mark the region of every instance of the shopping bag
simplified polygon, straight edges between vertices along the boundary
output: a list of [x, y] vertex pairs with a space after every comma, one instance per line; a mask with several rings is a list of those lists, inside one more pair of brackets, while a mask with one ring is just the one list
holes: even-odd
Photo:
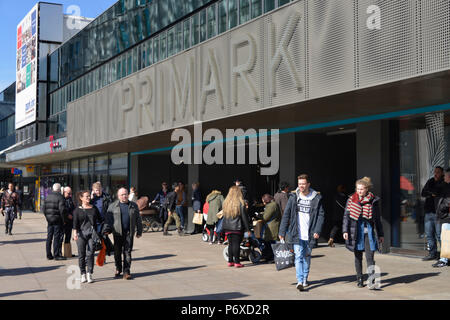
[[195, 212], [193, 217], [193, 221], [192, 221], [194, 224], [201, 225], [203, 224], [203, 214], [201, 213]]
[[259, 220], [254, 222], [254, 233], [256, 238], [258, 239], [262, 238], [262, 228], [264, 224], [264, 222], [263, 220]]
[[216, 224], [216, 230], [215, 230], [217, 234], [219, 234], [223, 232], [223, 219], [219, 219], [217, 223]]
[[72, 258], [72, 256], [71, 243], [63, 243], [62, 252], [63, 256], [67, 258]]
[[101, 267], [102, 266], [104, 265], [106, 254], [106, 246], [104, 241], [102, 239], [102, 249], [100, 250], [96, 260], [96, 265]]
[[295, 266], [295, 257], [294, 252], [291, 245], [288, 244], [283, 241], [281, 242], [277, 242], [273, 244], [272, 243], [272, 248], [274, 256], [274, 260], [277, 271], [278, 271]]
[[450, 224], [444, 224], [442, 225], [441, 236], [441, 253], [440, 257], [443, 258], [449, 258], [450, 260]]

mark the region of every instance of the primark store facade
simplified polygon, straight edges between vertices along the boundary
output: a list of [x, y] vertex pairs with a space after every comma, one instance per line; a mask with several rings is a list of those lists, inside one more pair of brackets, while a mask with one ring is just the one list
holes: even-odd
[[[124, 0], [118, 2], [48, 56], [48, 81], [46, 138], [65, 139], [63, 150], [36, 158], [17, 158], [18, 153], [26, 154], [27, 147], [6, 154], [10, 162], [65, 168], [69, 183], [83, 189], [100, 177], [106, 185], [124, 183], [137, 187], [139, 194], [154, 197], [162, 181], [183, 181], [189, 186], [199, 180], [204, 198], [213, 188], [225, 192], [237, 176], [246, 184], [252, 198], [259, 200], [264, 193], [274, 193], [279, 182], [287, 181], [294, 187], [299, 173], [310, 173], [312, 186], [324, 196], [329, 222], [337, 185], [344, 184], [351, 193], [357, 178], [370, 175], [374, 183], [374, 192], [382, 198], [382, 213], [386, 236], [385, 251], [425, 254], [426, 244], [423, 228], [423, 201], [420, 192], [436, 165], [449, 167], [450, 117], [450, 8], [447, 1], [422, 0], [400, 1], [363, 0], [324, 1], [308, 0], [271, 0], [167, 1]], [[185, 128], [195, 136], [200, 126], [204, 141], [213, 141], [229, 129], [243, 129], [249, 134], [265, 129], [278, 129], [279, 134], [269, 137], [279, 145], [279, 171], [263, 175], [266, 164], [250, 161], [251, 155], [244, 162], [206, 161], [171, 161], [171, 148], [179, 142], [171, 140], [174, 129]], [[214, 150], [215, 155], [229, 152], [227, 146]], [[256, 141], [244, 140], [249, 151]], [[111, 168], [111, 164], [121, 162], [120, 168]], [[88, 155], [80, 158], [74, 157], [77, 152]], [[328, 223], [324, 236], [331, 229]]]

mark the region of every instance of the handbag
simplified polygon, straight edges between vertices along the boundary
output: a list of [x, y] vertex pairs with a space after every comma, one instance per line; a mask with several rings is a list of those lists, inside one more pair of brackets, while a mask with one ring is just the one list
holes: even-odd
[[94, 251], [100, 251], [103, 247], [102, 241], [100, 237], [94, 227], [92, 225], [92, 235], [93, 245]]
[[222, 219], [223, 215], [223, 210], [222, 210], [220, 211], [216, 214], [216, 215], [218, 219]]
[[72, 258], [72, 254], [71, 243], [63, 243], [62, 252], [63, 256], [66, 258]]
[[288, 244], [283, 241], [279, 242], [277, 242], [273, 244], [272, 243], [272, 248], [274, 256], [274, 260], [277, 271], [278, 271], [292, 267], [295, 265], [295, 256], [291, 245]]
[[442, 225], [441, 236], [441, 253], [440, 257], [443, 258], [450, 258], [450, 224], [444, 224]]
[[203, 214], [201, 213], [195, 212], [193, 217], [193, 221], [192, 221], [193, 223], [198, 225], [202, 225], [203, 221]]

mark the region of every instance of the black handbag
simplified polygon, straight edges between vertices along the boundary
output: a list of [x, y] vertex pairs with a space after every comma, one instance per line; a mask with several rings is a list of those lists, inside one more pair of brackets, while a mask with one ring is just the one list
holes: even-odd
[[276, 267], [277, 271], [278, 271], [295, 266], [295, 256], [293, 251], [292, 246], [284, 242], [278, 242], [274, 244], [272, 244], [272, 248], [274, 255], [274, 260]]
[[91, 235], [93, 242], [93, 247], [94, 251], [99, 251], [101, 250], [103, 246], [102, 242], [102, 238], [101, 238], [96, 230], [92, 224], [94, 222], [90, 221], [89, 221], [88, 216], [84, 208], [81, 209], [85, 212], [85, 222], [87, 218], [87, 220], [91, 223]]

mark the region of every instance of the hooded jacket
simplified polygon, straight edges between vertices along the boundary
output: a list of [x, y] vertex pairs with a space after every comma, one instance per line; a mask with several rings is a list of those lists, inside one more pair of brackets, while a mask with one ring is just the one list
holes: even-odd
[[[299, 189], [297, 189], [289, 199], [281, 221], [279, 233], [280, 236], [285, 237], [287, 243], [298, 244], [300, 241], [298, 215], [299, 217], [297, 201], [300, 193]], [[309, 235], [309, 242], [311, 246], [315, 243], [314, 234], [321, 234], [325, 215], [322, 202], [322, 197], [317, 191], [310, 203], [311, 208], [310, 212]], [[315, 191], [311, 189], [311, 191]]]
[[224, 197], [222, 195], [220, 191], [214, 190], [207, 196], [206, 201], [209, 204], [208, 215], [206, 223], [208, 225], [214, 225], [218, 220], [217, 216], [216, 216], [218, 212], [222, 210], [222, 205], [224, 201]]

